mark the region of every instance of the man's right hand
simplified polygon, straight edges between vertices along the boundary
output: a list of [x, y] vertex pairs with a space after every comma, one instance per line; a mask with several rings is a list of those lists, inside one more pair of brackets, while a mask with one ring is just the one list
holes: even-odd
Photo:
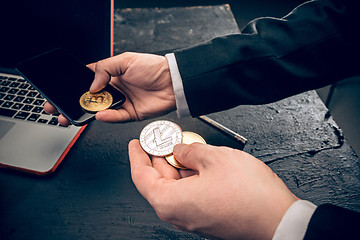
[[[113, 57], [108, 58], [93, 64], [87, 66], [95, 72], [95, 78], [90, 88], [90, 92], [97, 92], [103, 89], [109, 83], [117, 88], [126, 95], [126, 100], [122, 107], [116, 110], [110, 109], [101, 111], [96, 114], [96, 119], [105, 122], [123, 122], [147, 119], [163, 115], [175, 109], [175, 97], [172, 84], [169, 67], [166, 58], [158, 55], [134, 53], [127, 52]], [[44, 107], [45, 111], [49, 113], [57, 113], [56, 108], [47, 102]], [[61, 114], [58, 119], [60, 124], [69, 126], [70, 122]]]
[[278, 176], [266, 165], [258, 159], [245, 152], [227, 147], [219, 147], [198, 143], [194, 143], [190, 145], [179, 144], [174, 147], [173, 154], [180, 163], [192, 170], [177, 170], [166, 162], [164, 157], [151, 157], [142, 149], [139, 140], [132, 140], [129, 144], [129, 155], [132, 179], [139, 192], [146, 198], [161, 219], [172, 224], [179, 229], [196, 233], [209, 238], [222, 239], [271, 239], [286, 211], [297, 199]]

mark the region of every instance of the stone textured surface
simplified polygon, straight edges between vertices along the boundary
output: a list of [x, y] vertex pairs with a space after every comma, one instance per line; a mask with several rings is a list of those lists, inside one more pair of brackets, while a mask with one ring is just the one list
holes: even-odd
[[310, 200], [316, 204], [329, 203], [355, 210], [360, 212], [360, 162], [357, 156], [348, 143], [341, 130], [331, 117], [323, 103], [313, 90], [278, 102], [260, 106], [242, 106], [219, 113], [208, 115], [214, 119], [222, 123], [249, 139], [243, 151], [248, 152], [268, 164], [272, 169], [283, 180], [293, 193], [300, 198]]
[[114, 49], [115, 53], [121, 53], [125, 51], [148, 52], [162, 52], [167, 53], [167, 50], [179, 48], [187, 47], [218, 36], [239, 32], [236, 22], [228, 5], [220, 5], [216, 6], [207, 6], [176, 8], [155, 8], [115, 9], [114, 25], [116, 30], [114, 34]]

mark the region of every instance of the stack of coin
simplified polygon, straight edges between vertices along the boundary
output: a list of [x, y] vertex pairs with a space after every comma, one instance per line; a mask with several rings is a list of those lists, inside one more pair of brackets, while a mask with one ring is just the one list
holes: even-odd
[[187, 169], [177, 161], [172, 153], [173, 149], [176, 144], [181, 143], [190, 144], [195, 142], [206, 143], [204, 139], [199, 135], [195, 133], [187, 131], [183, 132], [181, 128], [176, 124], [172, 122], [165, 120], [158, 120], [160, 121], [155, 121], [145, 126], [140, 135], [140, 143], [143, 149], [149, 154], [153, 156], [165, 157], [169, 164], [176, 168], [181, 169]]
[[85, 111], [92, 112], [96, 112], [107, 109], [108, 108], [112, 105], [113, 101], [113, 99], [112, 95], [108, 92], [104, 90], [96, 93], [90, 93], [90, 91], [84, 93], [80, 98], [79, 103], [80, 101], [80, 105]]
[[[182, 133], [182, 143], [189, 144], [197, 142], [202, 143], [206, 143], [204, 139], [199, 135], [193, 132], [185, 131], [183, 132]], [[169, 164], [175, 167], [176, 168], [183, 169], [187, 169], [187, 168], [177, 161], [173, 154], [166, 156], [165, 157]]]

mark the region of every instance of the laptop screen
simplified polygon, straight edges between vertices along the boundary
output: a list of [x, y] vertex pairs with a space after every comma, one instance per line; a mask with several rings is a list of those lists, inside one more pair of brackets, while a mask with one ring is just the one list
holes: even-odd
[[53, 48], [61, 47], [69, 50], [85, 63], [90, 63], [110, 56], [112, 49], [112, 26], [111, 19], [113, 0], [107, 0], [92, 1], [84, 0], [64, 0], [60, 1], [38, 0], [34, 1], [24, 0], [10, 0], [0, 3], [1, 14], [0, 29], [0, 67], [13, 68], [18, 62]]

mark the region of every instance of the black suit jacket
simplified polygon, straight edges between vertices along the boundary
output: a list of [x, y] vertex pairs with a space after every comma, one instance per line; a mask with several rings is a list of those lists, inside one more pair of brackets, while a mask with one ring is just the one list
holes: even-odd
[[241, 34], [237, 34], [220, 37], [196, 46], [174, 51], [183, 82], [184, 89], [191, 115], [196, 116], [227, 109], [242, 104], [262, 104], [275, 101], [312, 89], [318, 88], [343, 79], [349, 77], [360, 74], [359, 53], [360, 55], [359, 7], [358, 0], [321, 0], [304, 3], [282, 18], [259, 18], [251, 22], [242, 30]]
[[360, 239], [360, 214], [349, 210], [332, 205], [328, 204], [323, 204], [318, 207], [314, 213], [311, 219], [306, 233], [304, 239], [307, 240], [320, 240], [325, 239], [327, 240]]
[[[278, 19], [269, 17], [256, 19], [248, 24], [241, 33], [220, 37], [193, 47], [174, 51], [183, 83], [186, 98], [192, 115], [197, 116], [230, 108], [243, 104], [262, 104], [275, 101], [312, 89], [318, 88], [343, 79], [360, 74], [360, 22], [358, 16], [360, 14], [358, 0], [320, 0], [305, 2], [283, 18]], [[310, 239], [346, 239], [352, 236], [360, 238], [357, 228], [360, 224], [360, 214], [334, 206], [326, 204], [318, 207], [311, 219], [305, 238]]]

